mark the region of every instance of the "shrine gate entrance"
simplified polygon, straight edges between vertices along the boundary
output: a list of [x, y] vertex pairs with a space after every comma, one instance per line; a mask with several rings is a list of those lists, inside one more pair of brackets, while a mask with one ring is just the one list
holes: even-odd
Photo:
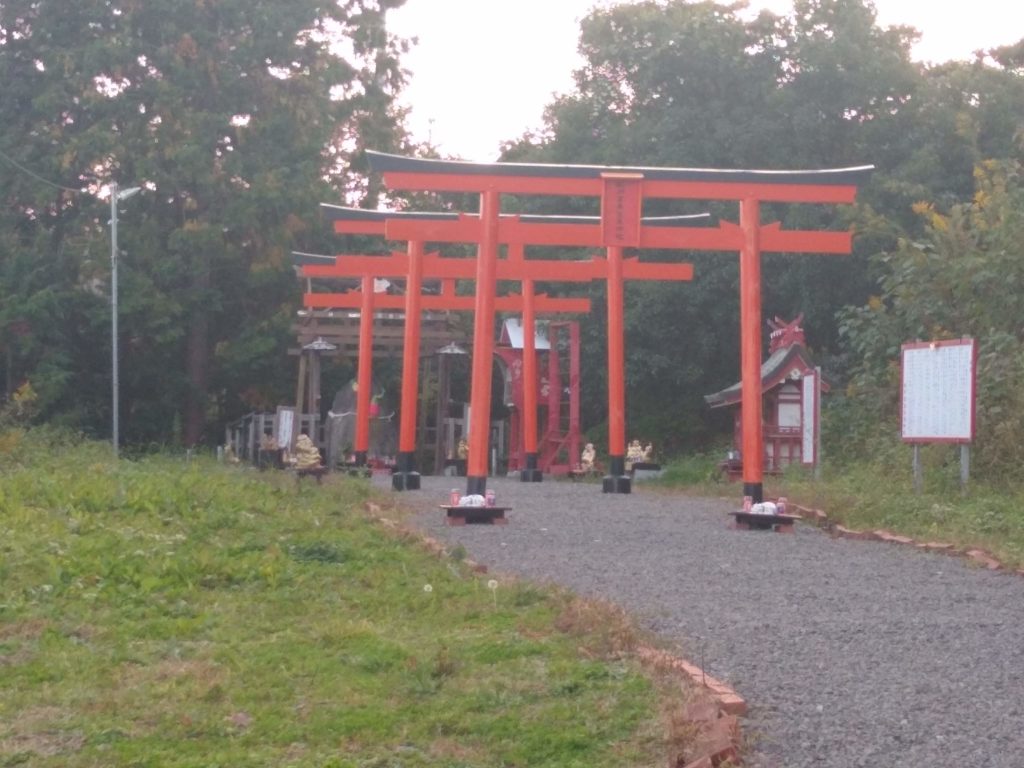
[[[761, 223], [761, 203], [853, 203], [858, 187], [871, 172], [872, 166], [812, 171], [763, 171], [500, 163], [488, 164], [420, 159], [368, 152], [372, 172], [381, 172], [386, 187], [393, 190], [469, 193], [479, 194], [479, 214], [450, 221], [385, 220], [385, 234], [389, 239], [472, 242], [477, 244], [471, 410], [478, 414], [490, 414], [491, 376], [499, 242], [515, 242], [527, 245], [571, 245], [606, 248], [606, 259], [591, 261], [594, 278], [608, 281], [609, 442], [610, 472], [603, 485], [606, 492], [629, 492], [629, 477], [625, 473], [623, 312], [622, 287], [630, 268], [623, 256], [625, 248], [648, 248], [731, 251], [740, 253], [740, 301], [744, 492], [756, 502], [763, 500], [762, 419], [760, 389], [761, 343], [761, 295], [760, 254], [766, 252], [846, 254], [852, 249], [849, 232], [784, 231], [779, 223]], [[516, 217], [501, 217], [501, 195], [573, 196], [599, 198], [602, 210], [599, 224], [533, 224]], [[722, 221], [717, 227], [671, 228], [643, 222], [643, 202], [650, 199], [737, 201], [739, 208], [739, 224]], [[475, 418], [470, 426], [467, 494], [483, 494], [486, 489], [488, 418]], [[636, 267], [663, 271], [663, 279], [684, 279], [680, 264], [632, 264]], [[448, 237], [437, 236], [448, 227]]]

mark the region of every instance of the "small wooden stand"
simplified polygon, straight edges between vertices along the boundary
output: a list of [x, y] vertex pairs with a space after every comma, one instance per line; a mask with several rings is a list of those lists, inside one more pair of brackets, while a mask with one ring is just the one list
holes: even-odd
[[450, 526], [459, 526], [469, 524], [483, 524], [504, 525], [508, 523], [505, 514], [512, 507], [492, 506], [474, 506], [440, 505], [440, 508], [446, 511], [446, 524]]
[[297, 483], [301, 483], [302, 478], [307, 477], [315, 477], [318, 485], [322, 483], [322, 477], [328, 472], [328, 468], [324, 466], [317, 466], [319, 467], [314, 467], [295, 470]]
[[794, 523], [801, 518], [797, 515], [779, 514], [759, 514], [743, 511], [730, 512], [735, 521], [729, 526], [736, 530], [774, 530], [781, 533], [794, 533]]

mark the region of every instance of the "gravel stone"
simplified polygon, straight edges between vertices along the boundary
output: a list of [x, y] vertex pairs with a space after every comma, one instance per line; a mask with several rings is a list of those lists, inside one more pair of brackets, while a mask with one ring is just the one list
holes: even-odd
[[418, 511], [412, 522], [425, 532], [452, 545], [463, 544], [469, 556], [493, 570], [564, 585], [581, 594], [615, 601], [695, 664], [734, 687], [751, 708], [741, 727], [752, 746], [748, 764], [760, 768], [850, 768], [862, 765], [907, 768], [984, 765], [988, 768], [1021, 768], [1024, 756], [1024, 578], [979, 568], [954, 557], [887, 543], [832, 538], [809, 525], [798, 525], [794, 535], [727, 529], [728, 512], [737, 508], [738, 490], [728, 485], [719, 499], [698, 498], [636, 486], [632, 495], [603, 494], [599, 484], [550, 480], [535, 485], [505, 478], [488, 479], [500, 504], [511, 506], [508, 525], [446, 526], [440, 505], [464, 478], [422, 477], [422, 491], [396, 494], [404, 505]]

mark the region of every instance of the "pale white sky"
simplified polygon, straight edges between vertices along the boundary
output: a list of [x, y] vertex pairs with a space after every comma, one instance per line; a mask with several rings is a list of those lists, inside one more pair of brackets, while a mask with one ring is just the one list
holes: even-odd
[[[403, 101], [413, 109], [408, 123], [416, 139], [431, 139], [445, 154], [483, 162], [497, 160], [500, 143], [541, 125], [543, 110], [553, 94], [572, 90], [572, 71], [581, 65], [577, 55], [578, 22], [595, 4], [608, 5], [607, 0], [450, 0], [407, 0], [406, 5], [389, 14], [389, 27], [401, 36], [418, 36], [420, 42], [403, 60], [412, 74]], [[1018, 0], [875, 0], [880, 25], [910, 24], [923, 33], [914, 55], [923, 62], [970, 58], [974, 50], [1017, 42], [1024, 36], [1024, 2]], [[780, 13], [791, 9], [791, 0], [751, 0], [752, 9], [768, 8]]]

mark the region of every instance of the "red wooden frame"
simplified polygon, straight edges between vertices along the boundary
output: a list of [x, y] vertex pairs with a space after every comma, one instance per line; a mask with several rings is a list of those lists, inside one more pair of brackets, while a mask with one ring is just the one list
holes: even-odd
[[[386, 238], [478, 243], [472, 413], [490, 413], [491, 356], [499, 242], [520, 227], [516, 242], [526, 244], [601, 245], [607, 249], [604, 278], [608, 280], [609, 440], [613, 483], [604, 490], [628, 490], [628, 483], [617, 483], [624, 471], [624, 380], [622, 280], [626, 277], [622, 246], [740, 251], [741, 353], [744, 456], [744, 488], [744, 494], [761, 501], [763, 471], [760, 384], [761, 346], [761, 302], [760, 253], [766, 251], [849, 253], [852, 243], [848, 232], [783, 232], [778, 224], [761, 224], [760, 202], [821, 203], [853, 203], [859, 185], [872, 170], [872, 166], [806, 172], [575, 166], [506, 163], [484, 164], [418, 159], [368, 152], [372, 170], [382, 173], [385, 186], [394, 190], [472, 192], [480, 194], [480, 215], [385, 221]], [[734, 200], [740, 204], [740, 225], [677, 231], [637, 223], [645, 198]], [[500, 215], [501, 194], [587, 196], [602, 199], [602, 218], [597, 225], [562, 223], [538, 224]], [[486, 485], [487, 419], [476, 418], [471, 425], [468, 492], [482, 493]], [[668, 271], [668, 265], [655, 265], [654, 272]]]

